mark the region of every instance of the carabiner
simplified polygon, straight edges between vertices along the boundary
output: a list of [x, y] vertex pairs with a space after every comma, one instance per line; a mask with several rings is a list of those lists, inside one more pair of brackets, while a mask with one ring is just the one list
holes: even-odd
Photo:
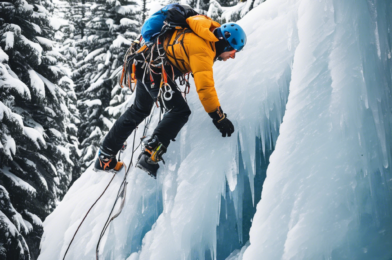
[[163, 88], [164, 89], [163, 96], [164, 100], [166, 101], [170, 101], [172, 99], [173, 95], [176, 92], [174, 92], [169, 84], [165, 84]]

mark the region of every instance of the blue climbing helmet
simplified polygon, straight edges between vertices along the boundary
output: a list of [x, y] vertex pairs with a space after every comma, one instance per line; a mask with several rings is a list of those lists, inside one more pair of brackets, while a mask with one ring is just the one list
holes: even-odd
[[226, 23], [222, 25], [219, 28], [222, 35], [229, 45], [224, 49], [224, 52], [233, 50], [233, 49], [237, 51], [237, 52], [241, 51], [246, 44], [247, 40], [247, 39], [246, 35], [244, 31], [238, 24], [230, 22], [231, 23]]

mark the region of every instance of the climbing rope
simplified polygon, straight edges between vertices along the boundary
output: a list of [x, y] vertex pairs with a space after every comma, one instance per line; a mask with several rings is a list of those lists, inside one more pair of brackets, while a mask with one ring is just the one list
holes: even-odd
[[64, 260], [74, 239], [80, 228], [83, 223], [92, 209], [104, 194], [112, 182], [115, 176], [115, 173], [113, 173], [113, 175], [110, 181], [96, 201], [94, 202], [87, 212], [79, 225], [72, 238], [69, 245], [68, 246], [63, 258], [63, 260]]
[[[133, 164], [134, 153], [138, 148], [141, 144], [141, 141], [135, 149], [136, 130], [137, 132], [138, 127], [135, 128], [134, 133], [132, 152], [131, 158], [128, 169], [126, 166], [126, 172], [124, 176], [123, 180], [120, 186], [115, 200], [109, 215], [102, 230], [97, 244], [96, 251], [96, 259], [99, 259], [98, 253], [99, 255], [99, 248], [100, 242], [107, 229], [109, 225], [114, 219], [120, 215], [125, 204], [126, 190], [127, 181], [126, 181], [129, 170]], [[116, 174], [114, 172], [113, 175], [107, 186], [106, 186], [104, 190], [97, 199], [92, 205], [87, 212], [76, 230], [71, 240], [63, 257], [63, 260], [65, 260], [67, 254], [80, 228], [84, 222], [88, 215], [92, 209], [98, 202], [104, 194], [112, 182]], [[120, 197], [122, 198], [120, 209], [112, 218], [110, 218], [117, 202]], [[147, 120], [143, 132], [143, 137], [144, 137], [152, 118], [154, 110], [153, 110], [148, 121]]]
[[[128, 169], [125, 165], [126, 171], [123, 180], [118, 190], [117, 195], [110, 212], [101, 232], [96, 248], [96, 260], [99, 260], [99, 249], [100, 243], [111, 222], [120, 215], [124, 207], [126, 198], [127, 177], [130, 169], [133, 164], [134, 153], [142, 143], [151, 122], [155, 108], [155, 105], [149, 119], [146, 122], [143, 132], [143, 136], [138, 146], [135, 148], [136, 131], [137, 127], [134, 131], [134, 135], [132, 149], [132, 153]], [[152, 78], [152, 73], [157, 74], [163, 74], [161, 84], [167, 84], [167, 75], [163, 65], [167, 62], [165, 56], [166, 52], [161, 53], [159, 49], [164, 49], [160, 45], [159, 39], [160, 35], [158, 37], [159, 44], [157, 48], [158, 56], [153, 60], [153, 52], [155, 45], [153, 45], [150, 53], [145, 57], [143, 52], [139, 52], [145, 60], [143, 76], [142, 82], [144, 85], [144, 77], [149, 74], [151, 80]], [[133, 94], [136, 86], [136, 80], [135, 73], [137, 61], [133, 59], [127, 59], [136, 51], [131, 49], [126, 52], [124, 60], [123, 72], [120, 78], [120, 86], [123, 87], [124, 81]], [[90, 212], [104, 194], [112, 182], [115, 176], [115, 172], [110, 181], [101, 194], [88, 210], [74, 234], [68, 246], [63, 258], [64, 260], [76, 235]], [[186, 101], [186, 96], [189, 92], [189, 73], [180, 77], [180, 85], [185, 85], [184, 92], [177, 86]], [[114, 209], [118, 201], [121, 197], [121, 204], [118, 212], [112, 216]], [[167, 63], [171, 66], [172, 74], [171, 80], [175, 83], [174, 67], [169, 63]], [[152, 67], [161, 67], [162, 69], [161, 73], [155, 73]], [[161, 115], [165, 114], [162, 110], [162, 106], [160, 106], [159, 123], [162, 119]], [[135, 83], [133, 89], [131, 83]], [[132, 65], [132, 69], [127, 69]], [[130, 75], [126, 73], [131, 71]], [[150, 58], [150, 62], [146, 61]], [[160, 60], [158, 64], [156, 62]], [[154, 84], [153, 80], [151, 83]]]
[[[135, 140], [136, 139], [136, 135], [137, 127], [134, 131], [134, 135], [132, 149], [132, 153], [130, 163], [128, 168], [125, 173], [123, 180], [120, 186], [115, 200], [111, 210], [102, 230], [96, 247], [96, 260], [99, 260], [99, 247], [101, 240], [103, 237], [107, 229], [112, 221], [120, 215], [122, 211], [125, 204], [126, 194], [126, 188], [128, 183], [127, 180], [126, 181], [129, 170], [131, 167], [133, 161]], [[111, 216], [116, 205], [118, 200], [120, 197], [122, 198], [119, 211], [112, 217]]]

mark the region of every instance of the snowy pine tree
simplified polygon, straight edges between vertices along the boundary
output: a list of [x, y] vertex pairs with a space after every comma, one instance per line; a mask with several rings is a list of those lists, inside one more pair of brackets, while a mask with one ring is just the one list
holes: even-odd
[[[117, 75], [122, 64], [122, 60], [125, 53], [132, 41], [137, 36], [139, 31], [141, 14], [139, 5], [133, 1], [100, 1], [91, 6], [91, 18], [86, 25], [86, 35], [77, 42], [79, 50], [73, 78], [77, 86], [78, 102], [78, 106], [82, 116], [82, 122], [79, 129], [79, 138], [83, 152], [82, 165], [83, 169], [87, 168], [93, 161], [101, 140], [113, 124], [114, 118], [119, 116], [121, 112], [113, 112], [109, 113], [106, 109], [110, 105], [117, 105], [117, 102], [111, 102], [112, 96], [112, 90], [117, 81]], [[119, 93], [115, 89], [113, 96], [115, 100], [119, 100]]]
[[266, 0], [254, 0], [242, 1], [214, 0], [210, 0], [207, 15], [213, 19], [221, 23], [221, 24], [229, 22], [235, 22], [239, 20], [247, 14], [251, 10]]
[[62, 65], [67, 59], [55, 48], [53, 29], [50, 24], [50, 11], [54, 7], [50, 1], [29, 1], [22, 0], [1, 2], [0, 8], [0, 146], [0, 232], [5, 235], [0, 236], [0, 259], [36, 259], [39, 253], [39, 244], [42, 233], [42, 221], [55, 207], [65, 194], [72, 180], [78, 177], [76, 126], [78, 113], [75, 105], [76, 99], [72, 82], [67, 76], [67, 72]]

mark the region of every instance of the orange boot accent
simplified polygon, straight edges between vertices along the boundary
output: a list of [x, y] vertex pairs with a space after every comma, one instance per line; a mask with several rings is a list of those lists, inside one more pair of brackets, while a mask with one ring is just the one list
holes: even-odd
[[[107, 167], [109, 167], [109, 165], [112, 160], [111, 158], [107, 163], [106, 163], [100, 159], [99, 158], [100, 162], [100, 166], [104, 168], [102, 169], [106, 170]], [[103, 167], [102, 165], [103, 163]]]
[[118, 162], [117, 162], [116, 166], [114, 168], [115, 171], [118, 171], [122, 169], [124, 165], [124, 163], [120, 161]]

